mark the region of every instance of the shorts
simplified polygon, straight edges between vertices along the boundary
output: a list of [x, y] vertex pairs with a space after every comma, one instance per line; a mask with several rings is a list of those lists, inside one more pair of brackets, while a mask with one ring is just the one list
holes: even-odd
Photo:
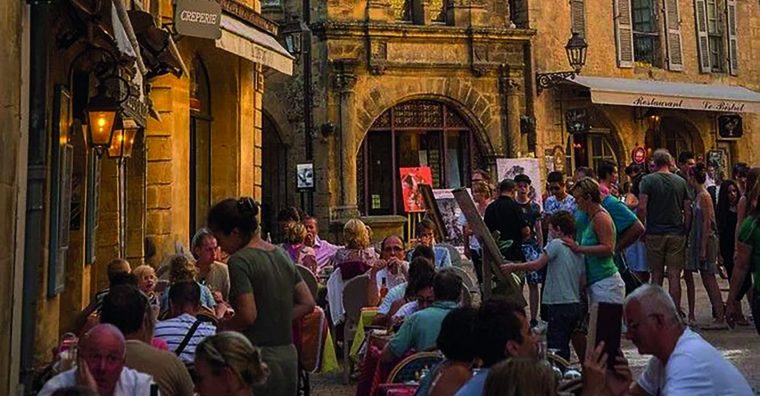
[[[522, 251], [525, 257], [526, 261], [532, 261], [538, 259], [540, 256], [540, 248], [534, 243], [526, 243], [522, 245]], [[546, 266], [540, 270], [536, 271], [530, 271], [526, 273], [525, 277], [528, 284], [543, 284], [545, 280], [546, 272]]]
[[625, 297], [625, 283], [619, 273], [615, 273], [615, 274], [592, 284], [588, 286], [589, 298], [589, 303], [592, 305], [596, 303], [602, 302], [618, 304], [622, 304]]
[[706, 260], [699, 260], [698, 253], [699, 255], [699, 248], [694, 246], [689, 246], [685, 269], [686, 271], [695, 272], [701, 272], [714, 275], [718, 273], [717, 264], [717, 256], [718, 244], [717, 236], [712, 235], [708, 243]]
[[630, 270], [634, 272], [640, 272], [642, 273], [650, 271], [647, 262], [645, 242], [638, 240], [635, 242], [625, 250], [625, 254], [626, 262]]
[[571, 303], [567, 304], [547, 304], [543, 306], [546, 308], [547, 330], [547, 340], [548, 348], [555, 348], [559, 350], [558, 354], [568, 361], [570, 357], [570, 350], [569, 346], [572, 335], [580, 322], [583, 320], [586, 315], [584, 307], [581, 303]]
[[665, 269], [680, 270], [684, 268], [686, 251], [686, 235], [666, 234], [664, 235], [647, 235], [645, 244], [646, 248], [646, 259], [652, 272], [664, 273]]

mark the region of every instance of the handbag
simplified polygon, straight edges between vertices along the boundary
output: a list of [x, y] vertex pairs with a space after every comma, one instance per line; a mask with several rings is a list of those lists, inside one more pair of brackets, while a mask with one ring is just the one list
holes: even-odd
[[626, 295], [627, 296], [643, 284], [643, 283], [630, 269], [627, 265], [623, 251], [614, 254], [613, 259], [624, 282], [625, 283]]

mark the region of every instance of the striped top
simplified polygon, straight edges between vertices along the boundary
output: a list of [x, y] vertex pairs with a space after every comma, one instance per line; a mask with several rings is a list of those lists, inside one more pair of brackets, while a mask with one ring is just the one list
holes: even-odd
[[[157, 322], [155, 328], [154, 337], [159, 338], [167, 342], [169, 346], [169, 351], [173, 352], [177, 350], [180, 344], [197, 319], [193, 316], [186, 313], [174, 318]], [[179, 357], [185, 363], [193, 363], [195, 352], [197, 346], [204, 338], [216, 334], [216, 327], [212, 324], [205, 322], [200, 324], [182, 353]]]

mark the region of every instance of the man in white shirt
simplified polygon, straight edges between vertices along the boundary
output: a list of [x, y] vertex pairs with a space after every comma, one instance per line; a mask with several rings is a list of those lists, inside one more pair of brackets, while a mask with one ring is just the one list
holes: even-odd
[[153, 381], [151, 376], [125, 367], [125, 340], [118, 328], [109, 324], [103, 324], [93, 327], [79, 342], [79, 354], [77, 362], [77, 367], [61, 373], [50, 379], [44, 386], [38, 395], [43, 396], [49, 396], [59, 389], [77, 385], [86, 387], [96, 391], [101, 396], [117, 396], [150, 395]]
[[638, 288], [625, 299], [624, 312], [627, 329], [626, 337], [636, 345], [640, 354], [649, 354], [653, 355], [644, 371], [637, 381], [633, 382], [626, 360], [618, 357], [619, 364], [611, 371], [606, 371], [606, 355], [601, 356], [601, 348], [597, 348], [590, 359], [587, 359], [584, 371], [584, 380], [596, 384], [606, 384], [608, 391], [614, 395], [628, 394], [633, 395], [671, 396], [684, 395], [694, 396], [721, 395], [741, 396], [753, 394], [751, 387], [739, 371], [723, 357], [721, 353], [682, 323], [672, 299], [666, 291], [657, 285], [647, 284]]

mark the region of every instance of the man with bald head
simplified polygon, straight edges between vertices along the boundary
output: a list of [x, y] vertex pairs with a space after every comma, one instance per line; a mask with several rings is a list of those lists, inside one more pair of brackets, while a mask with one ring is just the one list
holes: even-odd
[[125, 367], [125, 340], [118, 328], [109, 324], [101, 324], [94, 327], [79, 340], [79, 351], [77, 359], [77, 367], [61, 373], [50, 379], [45, 385], [38, 395], [43, 396], [51, 395], [58, 389], [76, 385], [88, 387], [103, 396], [151, 395], [153, 381], [151, 376]]
[[683, 324], [672, 298], [662, 287], [652, 284], [646, 284], [636, 289], [625, 299], [624, 314], [627, 330], [626, 337], [638, 348], [638, 352], [643, 355], [652, 355], [644, 371], [636, 381], [632, 380], [625, 358], [618, 358], [618, 363], [613, 369], [607, 370], [606, 363], [607, 359], [606, 354], [601, 356], [602, 347], [598, 347], [587, 360], [584, 369], [584, 380], [596, 384], [606, 384], [608, 393], [614, 395], [731, 395], [736, 396], [753, 394], [748, 382], [736, 368], [724, 358], [722, 354], [701, 337]]

